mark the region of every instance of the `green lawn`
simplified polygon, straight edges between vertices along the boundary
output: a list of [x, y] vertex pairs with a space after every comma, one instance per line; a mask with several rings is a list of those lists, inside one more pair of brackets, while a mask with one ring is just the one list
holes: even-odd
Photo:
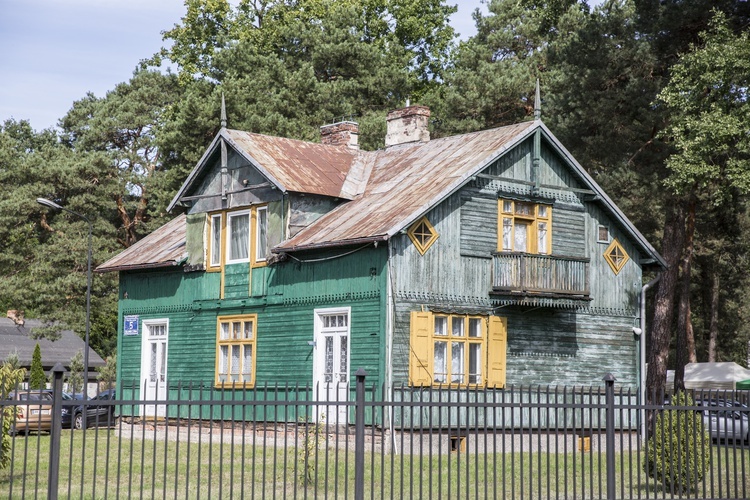
[[[333, 447], [312, 448], [307, 470], [299, 459], [304, 438], [298, 436], [299, 448], [267, 437], [265, 446], [242, 443], [241, 434], [233, 441], [203, 443], [169, 440], [142, 439], [137, 433], [120, 438], [115, 430], [100, 429], [94, 432], [78, 432], [63, 431], [60, 467], [59, 498], [352, 498], [354, 493], [354, 453]], [[416, 456], [384, 454], [368, 451], [365, 458], [365, 498], [602, 498], [606, 496], [605, 457], [596, 453], [555, 454], [539, 453], [480, 453]], [[49, 435], [15, 437], [12, 469], [0, 471], [0, 498], [26, 499], [47, 497], [49, 444]], [[746, 498], [750, 492], [750, 450], [713, 446], [710, 474], [689, 497]], [[636, 460], [639, 454], [619, 453], [616, 458], [617, 496], [627, 498], [673, 498], [641, 471]], [[305, 485], [303, 470], [309, 471], [310, 483]]]

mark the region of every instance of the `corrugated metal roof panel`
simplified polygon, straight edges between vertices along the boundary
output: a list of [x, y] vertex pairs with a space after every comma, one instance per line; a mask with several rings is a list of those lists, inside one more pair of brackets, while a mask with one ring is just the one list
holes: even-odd
[[97, 267], [95, 271], [100, 272], [118, 271], [123, 270], [173, 266], [177, 265], [186, 258], [186, 215], [182, 214], [153, 232], [119, 254]]
[[359, 155], [359, 151], [347, 147], [326, 145], [278, 137], [274, 137], [234, 130], [227, 130], [226, 135], [230, 142], [272, 180], [276, 181], [282, 189], [289, 191], [324, 195], [334, 197], [342, 197], [342, 187], [352, 164]]
[[364, 193], [322, 217], [313, 224], [277, 247], [277, 251], [289, 251], [375, 237], [390, 237], [438, 203], [513, 144], [524, 137], [537, 125], [533, 121], [510, 126], [419, 143], [405, 144], [374, 152], [374, 166]]

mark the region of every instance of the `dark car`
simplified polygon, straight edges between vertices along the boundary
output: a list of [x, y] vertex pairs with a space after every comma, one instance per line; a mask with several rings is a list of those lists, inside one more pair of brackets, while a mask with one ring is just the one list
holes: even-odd
[[[71, 429], [73, 422], [73, 417], [75, 406], [67, 404], [63, 404], [61, 412], [61, 425], [63, 429]], [[73, 401], [81, 398], [76, 395], [68, 393], [63, 391], [61, 394], [63, 401]], [[54, 398], [53, 392], [50, 388], [42, 391], [50, 394], [50, 399]]]
[[100, 392], [97, 396], [80, 405], [75, 407], [73, 411], [73, 427], [80, 430], [90, 426], [113, 426], [115, 423], [115, 413], [116, 405], [114, 401], [116, 398], [116, 389], [109, 389]]

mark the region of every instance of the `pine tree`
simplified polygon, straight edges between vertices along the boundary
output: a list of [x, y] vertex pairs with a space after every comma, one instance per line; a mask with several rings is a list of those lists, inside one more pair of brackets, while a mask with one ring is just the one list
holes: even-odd
[[29, 389], [44, 389], [46, 386], [46, 377], [42, 365], [40, 344], [37, 343], [33, 352], [30, 375], [29, 384]]

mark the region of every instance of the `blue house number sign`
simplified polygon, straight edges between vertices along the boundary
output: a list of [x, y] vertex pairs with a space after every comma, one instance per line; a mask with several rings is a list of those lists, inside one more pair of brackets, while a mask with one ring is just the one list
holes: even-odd
[[125, 315], [124, 318], [124, 325], [123, 332], [125, 336], [134, 336], [138, 335], [139, 315]]

